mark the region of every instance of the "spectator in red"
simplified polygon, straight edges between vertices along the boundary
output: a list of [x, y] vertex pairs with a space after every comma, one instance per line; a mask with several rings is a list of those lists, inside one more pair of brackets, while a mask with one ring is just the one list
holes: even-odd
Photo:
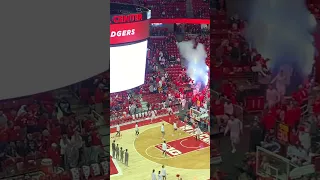
[[300, 84], [299, 89], [298, 91], [293, 93], [292, 95], [293, 99], [299, 103], [299, 105], [302, 105], [304, 102], [308, 97], [308, 92], [306, 88], [305, 88], [301, 85]]
[[61, 160], [60, 153], [57, 147], [57, 144], [53, 143], [49, 149], [48, 150], [47, 154], [48, 158], [52, 159], [54, 169], [55, 168], [56, 168], [60, 166], [61, 164]]
[[313, 112], [314, 114], [319, 115], [320, 113], [320, 96], [318, 95], [313, 105]]
[[238, 24], [234, 23], [233, 22], [231, 29], [228, 33], [229, 33], [229, 38], [232, 39], [236, 40], [240, 38], [241, 33], [238, 27]]
[[276, 124], [276, 118], [272, 113], [270, 110], [263, 118], [262, 121], [262, 123], [265, 129], [265, 133], [266, 132], [274, 128], [275, 128]]
[[295, 107], [294, 109], [293, 102], [291, 102], [287, 109], [286, 113], [285, 111], [284, 121], [288, 126], [292, 128], [296, 126], [300, 119], [301, 114], [301, 112], [299, 116], [296, 116], [300, 113], [299, 112]]
[[299, 141], [299, 134], [296, 128], [294, 128], [296, 127], [292, 128], [290, 133], [289, 140], [290, 144], [294, 145], [298, 143]]
[[87, 148], [85, 151], [85, 152], [89, 151], [89, 148], [91, 152], [92, 150], [92, 155], [89, 157], [87, 157], [87, 159], [90, 158], [89, 159], [94, 162], [98, 162], [100, 156], [103, 151], [102, 146], [101, 138], [99, 132], [96, 130], [91, 133], [92, 142], [91, 143], [92, 147]]
[[224, 84], [222, 88], [222, 91], [225, 96], [229, 99], [235, 92], [235, 86], [231, 80], [229, 80], [228, 83]]
[[8, 140], [11, 141], [22, 141], [24, 137], [23, 138], [23, 133], [20, 127], [18, 126], [13, 126], [15, 127], [10, 127], [7, 132], [8, 134]]

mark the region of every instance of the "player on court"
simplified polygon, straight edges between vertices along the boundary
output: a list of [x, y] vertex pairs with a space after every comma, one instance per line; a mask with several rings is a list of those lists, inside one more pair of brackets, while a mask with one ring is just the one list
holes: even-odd
[[167, 108], [169, 116], [173, 115], [173, 111], [171, 107], [170, 106]]
[[136, 136], [140, 135], [139, 134], [139, 129], [137, 121], [135, 127]]
[[161, 171], [158, 171], [158, 180], [163, 180], [162, 177]]
[[119, 122], [116, 126], [116, 132], [117, 130], [116, 136], [120, 137], [120, 127]]
[[176, 121], [174, 121], [173, 126], [173, 132], [172, 136], [174, 136], [174, 135], [177, 130], [177, 125]]
[[166, 150], [167, 152], [167, 145], [165, 140], [162, 144], [162, 149], [163, 153], [162, 154], [165, 158], [167, 155]]
[[226, 126], [224, 135], [226, 135], [230, 130], [230, 137], [232, 149], [232, 153], [235, 153], [236, 151], [235, 145], [239, 143], [240, 141], [240, 135], [242, 134], [243, 130], [243, 125], [241, 121], [233, 116], [231, 116], [229, 122], [228, 120], [227, 126]]
[[152, 123], [156, 116], [155, 111], [151, 111], [151, 119], [150, 117], [151, 123]]
[[164, 123], [162, 123], [161, 128], [162, 139], [164, 139], [165, 133]]
[[155, 170], [153, 169], [151, 177], [152, 179], [150, 180], [157, 180], [156, 173], [155, 175]]
[[200, 140], [200, 136], [202, 133], [202, 132], [199, 126], [195, 129], [196, 133], [195, 131], [196, 136], [196, 140]]
[[167, 172], [166, 174], [166, 170], [163, 164], [162, 167], [162, 171], [161, 169], [162, 173], [162, 180], [166, 180]]

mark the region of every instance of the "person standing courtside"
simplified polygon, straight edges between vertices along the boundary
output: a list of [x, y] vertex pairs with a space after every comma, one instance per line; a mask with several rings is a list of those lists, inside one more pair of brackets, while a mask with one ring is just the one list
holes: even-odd
[[173, 126], [173, 132], [172, 136], [174, 136], [174, 135], [177, 130], [177, 125], [176, 121], [174, 121]]
[[155, 170], [153, 169], [151, 176], [152, 179], [150, 180], [157, 180], [156, 173], [155, 175]]
[[119, 122], [116, 126], [116, 132], [117, 130], [116, 136], [120, 137], [120, 127]]
[[115, 139], [112, 144], [112, 157], [115, 158], [117, 157], [115, 157], [116, 151]]
[[129, 156], [127, 148], [125, 151], [125, 165], [128, 166], [128, 160]]
[[166, 176], [167, 176], [166, 170], [163, 164], [162, 166], [162, 180], [166, 180]]
[[166, 153], [167, 149], [167, 145], [165, 140], [162, 144], [162, 151], [163, 151], [162, 155], [165, 157], [168, 155]]
[[163, 180], [162, 176], [161, 171], [158, 171], [158, 180]]
[[140, 135], [139, 134], [139, 129], [137, 121], [135, 126], [136, 136]]
[[121, 146], [120, 151], [120, 160], [123, 164], [124, 163], [123, 159], [124, 161], [124, 150]]
[[162, 123], [161, 128], [162, 139], [164, 140], [165, 132], [164, 123]]
[[116, 150], [116, 159], [119, 160], [119, 147], [117, 143]]

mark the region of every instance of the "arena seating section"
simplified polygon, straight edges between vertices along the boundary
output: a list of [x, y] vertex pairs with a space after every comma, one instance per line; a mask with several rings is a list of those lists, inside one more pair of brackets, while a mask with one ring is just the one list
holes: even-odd
[[[76, 114], [61, 117], [59, 121], [57, 118], [57, 103], [60, 101], [50, 92], [27, 97], [8, 100], [0, 102], [0, 109], [8, 121], [7, 126], [1, 126], [0, 135], [1, 139], [0, 143], [2, 148], [0, 151], [6, 153], [3, 155], [7, 158], [2, 158], [1, 165], [0, 177], [27, 173], [39, 170], [42, 160], [48, 158], [53, 159], [53, 166], [59, 166], [63, 161], [60, 155], [60, 149], [52, 150], [52, 144], [60, 145], [60, 140], [65, 132], [70, 139], [76, 131], [83, 133], [90, 133], [92, 138], [95, 139], [90, 145], [90, 147], [103, 145], [98, 137], [98, 133], [95, 126], [95, 120], [88, 118], [80, 121]], [[99, 162], [92, 162], [89, 164], [82, 164], [88, 167], [90, 177], [93, 179], [101, 178], [108, 173], [106, 163], [107, 160], [100, 156]], [[77, 175], [84, 176], [84, 172], [83, 169], [73, 168], [68, 171], [66, 171], [54, 177], [42, 177], [42, 179], [46, 179], [50, 178], [57, 179], [71, 179]], [[93, 173], [93, 169], [98, 170], [97, 173]], [[22, 143], [22, 147], [17, 145]]]
[[[177, 92], [184, 92], [183, 88], [188, 84], [188, 81], [182, 81], [181, 77], [185, 72], [185, 68], [182, 67], [180, 63], [175, 62], [171, 63], [167, 62], [161, 67], [161, 63], [156, 60], [159, 56], [159, 52], [161, 51], [169, 56], [173, 56], [176, 58], [180, 58], [179, 52], [176, 45], [176, 38], [172, 35], [162, 36], [167, 33], [162, 33], [149, 39], [149, 47], [152, 51], [152, 58], [148, 58], [148, 63], [147, 72], [151, 72], [146, 74], [146, 82], [141, 86], [130, 91], [115, 93], [111, 94], [111, 126], [120, 123], [129, 123], [130, 121], [137, 120], [148, 117], [151, 115], [149, 111], [142, 110], [141, 100], [150, 104], [150, 110], [155, 110], [157, 115], [161, 115], [167, 113], [162, 104], [167, 98], [167, 94], [165, 95], [162, 93], [150, 93], [149, 88], [150, 84], [149, 83], [151, 77], [159, 79], [164, 76], [164, 73], [167, 73], [171, 80], [171, 81], [165, 83], [171, 84], [169, 89], [165, 89], [174, 94], [177, 94]], [[123, 118], [123, 114], [129, 114], [129, 109], [128, 111], [129, 104], [135, 104], [140, 110], [134, 115]], [[209, 43], [209, 35], [200, 37], [200, 42], [207, 46]], [[178, 110], [179, 101], [175, 101], [175, 103], [171, 105], [174, 111]], [[152, 69], [155, 65], [160, 67], [163, 68], [162, 71], [153, 71]], [[128, 97], [129, 93], [132, 98], [128, 101]], [[190, 97], [190, 93], [186, 93], [186, 97]], [[155, 27], [154, 31], [158, 31], [159, 29]], [[161, 29], [165, 32], [166, 32], [166, 29]], [[207, 60], [209, 61], [209, 57]], [[177, 96], [179, 97], [179, 93]]]
[[174, 0], [176, 1], [170, 0], [113, 0], [110, 2], [117, 2], [124, 3], [142, 5], [140, 6], [148, 7], [152, 12], [152, 18], [156, 19], [173, 18], [201, 18], [208, 19], [210, 16], [209, 0], [192, 0], [191, 7], [190, 9], [187, 9], [187, 1], [185, 0]]
[[[159, 52], [161, 51], [168, 57], [180, 58], [179, 52], [176, 45], [176, 40], [173, 34], [169, 33], [168, 28], [162, 27], [151, 27], [151, 37], [148, 45], [151, 50], [152, 57], [148, 59], [148, 65], [145, 84], [129, 92], [125, 92], [115, 93], [111, 95], [111, 126], [120, 123], [129, 123], [130, 121], [139, 119], [150, 116], [150, 112], [146, 112], [142, 110], [141, 100], [150, 104], [150, 110], [155, 110], [159, 114], [165, 114], [166, 112], [162, 108], [162, 102], [168, 98], [161, 93], [150, 93], [149, 88], [150, 84], [149, 82], [151, 77], [161, 79], [165, 71], [171, 79], [170, 86], [173, 82], [174, 87], [171, 87], [165, 90], [175, 94], [183, 89], [188, 82], [189, 81], [181, 81], [181, 77], [185, 70], [180, 63], [171, 62], [163, 64], [157, 60], [159, 56]], [[111, 2], [131, 3], [136, 4], [150, 8], [152, 12], [152, 18], [156, 19], [175, 18], [186, 18], [188, 13], [187, 10], [187, 2], [184, 0], [173, 1], [155, 0], [151, 0], [147, 1], [143, 0], [136, 1], [124, 0], [125, 1], [116, 0]], [[194, 0], [191, 5], [194, 18], [209, 18], [209, 5], [208, 1], [198, 0]], [[209, 66], [210, 60], [209, 44], [210, 46], [209, 36], [204, 34], [203, 33], [200, 25], [192, 25], [186, 24], [185, 31], [189, 34], [203, 34], [199, 41], [204, 44], [208, 49], [208, 56], [207, 63]], [[129, 104], [135, 104], [139, 110], [135, 115], [128, 116], [124, 118], [123, 114], [129, 114], [128, 108]], [[164, 70], [160, 73], [153, 70], [154, 65], [161, 67], [160, 68]], [[178, 101], [173, 104], [173, 110], [178, 110]], [[190, 38], [186, 36], [184, 40], [189, 40]], [[190, 97], [191, 93], [187, 93], [186, 96]], [[132, 99], [128, 100], [128, 95], [130, 94], [131, 98]]]
[[[273, 118], [281, 119], [283, 123], [287, 123], [288, 118], [296, 118], [299, 125], [299, 127], [304, 127], [304, 122], [309, 121], [310, 117], [316, 116], [320, 115], [320, 97], [315, 95], [314, 89], [312, 87], [318, 84], [311, 84], [310, 81], [306, 82], [295, 92], [285, 98], [286, 100], [283, 105], [280, 103], [275, 106], [270, 111], [266, 110], [265, 97], [264, 95], [254, 95], [245, 98], [244, 102], [240, 103], [233, 99], [239, 90], [239, 86], [245, 85], [246, 83], [252, 86], [259, 86], [260, 84], [257, 80], [258, 73], [252, 72], [251, 68], [259, 58], [264, 58], [254, 49], [250, 49], [249, 45], [241, 35], [242, 29], [245, 25], [245, 21], [237, 20], [227, 17], [226, 12], [220, 11], [213, 11], [211, 17], [211, 53], [213, 58], [210, 62], [214, 64], [215, 68], [211, 68], [211, 73], [214, 73], [214, 77], [222, 80], [222, 85], [215, 89], [221, 95], [230, 100], [235, 104], [241, 106], [247, 115], [253, 114], [258, 116], [263, 124], [267, 121], [271, 113]], [[239, 58], [240, 62], [232, 62], [232, 57], [228, 51], [228, 47], [233, 47], [237, 43], [246, 48], [240, 48], [240, 54], [246, 53], [250, 56], [250, 61], [242, 61], [241, 56]], [[316, 0], [307, 0], [308, 7], [311, 13], [318, 19], [320, 19], [320, 15], [319, 11], [320, 7], [320, 2]], [[235, 38], [233, 35], [234, 30], [232, 26], [232, 22], [237, 22], [238, 25], [239, 37]], [[224, 89], [224, 85], [228, 85], [228, 81], [231, 81], [232, 87], [228, 91]], [[214, 148], [210, 156], [215, 157], [220, 156], [218, 152]], [[279, 108], [290, 106], [291, 103], [292, 109], [282, 110]], [[296, 117], [292, 117], [292, 112], [296, 112]], [[216, 50], [222, 47], [223, 53]], [[291, 140], [289, 140], [289, 144], [295, 144]], [[319, 124], [319, 118], [316, 119], [317, 123]], [[287, 124], [290, 127], [294, 128], [291, 124]], [[215, 112], [214, 106], [212, 110], [212, 112]], [[274, 113], [284, 111], [280, 114]], [[214, 98], [213, 94], [211, 94], [211, 98]], [[275, 125], [273, 128], [278, 129]], [[247, 124], [251, 122], [244, 122]], [[246, 81], [243, 79], [249, 79]], [[213, 144], [217, 142], [212, 142]]]

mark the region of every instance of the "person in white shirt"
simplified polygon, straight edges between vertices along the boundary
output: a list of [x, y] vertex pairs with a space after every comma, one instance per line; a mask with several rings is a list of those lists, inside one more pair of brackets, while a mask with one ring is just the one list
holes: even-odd
[[230, 101], [226, 102], [225, 101], [224, 107], [224, 111], [226, 115], [233, 115], [234, 112], [233, 105]]
[[158, 180], [163, 180], [162, 176], [161, 171], [158, 171]]
[[182, 110], [184, 110], [186, 103], [186, 99], [182, 98], [181, 101]]
[[165, 140], [162, 144], [162, 149], [163, 153], [162, 154], [165, 158], [167, 155], [166, 150], [167, 152], [167, 145]]
[[286, 92], [286, 87], [288, 83], [287, 80], [287, 78], [283, 70], [281, 70], [271, 82], [272, 85], [275, 81], [277, 91], [278, 91], [280, 98], [282, 99]]
[[173, 132], [172, 136], [174, 136], [174, 135], [177, 130], [177, 125], [176, 121], [174, 121], [173, 126]]
[[232, 153], [235, 153], [236, 151], [235, 145], [239, 143], [240, 141], [240, 134], [242, 134], [243, 128], [242, 122], [238, 119], [231, 116], [230, 119], [227, 124], [224, 135], [226, 135], [230, 130], [230, 137], [232, 149]]
[[64, 159], [65, 151], [68, 145], [69, 143], [70, 145], [70, 140], [68, 138], [67, 134], [64, 134], [60, 140], [60, 144], [59, 142], [60, 148], [60, 153], [62, 157], [62, 159]]
[[162, 169], [162, 180], [166, 180], [166, 176], [167, 176], [166, 170], [163, 164]]
[[159, 53], [159, 57], [163, 57], [163, 52], [161, 50]]
[[196, 133], [195, 131], [196, 136], [196, 140], [200, 140], [200, 136], [202, 133], [202, 132], [199, 126], [195, 129]]
[[119, 136], [120, 138], [120, 127], [119, 122], [116, 126], [116, 132], [117, 130], [116, 136]]
[[171, 107], [169, 106], [167, 109], [170, 116], [173, 115], [173, 111]]
[[152, 123], [156, 116], [155, 111], [151, 111], [151, 118], [150, 119], [151, 123]]
[[273, 88], [272, 85], [269, 85], [269, 87], [266, 91], [266, 98], [267, 104], [269, 109], [273, 107], [279, 100], [279, 95], [276, 89]]
[[305, 127], [303, 131], [299, 131], [299, 133], [298, 137], [302, 147], [305, 149], [309, 149], [311, 146], [311, 137], [308, 130], [307, 131], [307, 127], [306, 129]]
[[157, 180], [155, 172], [155, 170], [153, 169], [151, 177], [152, 179], [150, 180]]
[[[163, 108], [166, 108], [166, 102], [164, 100], [162, 103]], [[168, 97], [170, 98], [170, 93]]]
[[139, 134], [139, 129], [137, 121], [135, 126], [136, 136], [140, 135]]
[[[19, 116], [25, 113], [27, 113], [27, 106], [26, 105], [22, 105], [18, 111], [17, 114], [17, 116]], [[2, 114], [1, 111], [0, 114]]]
[[161, 79], [158, 83], [158, 87], [161, 88], [162, 88], [162, 81]]
[[296, 144], [296, 146], [290, 145], [287, 147], [287, 156], [290, 160], [291, 159], [295, 156], [297, 156], [299, 150], [298, 149]]
[[257, 61], [255, 62], [255, 66], [252, 66], [251, 68], [253, 72], [255, 72], [259, 73], [263, 76], [265, 76], [263, 77], [267, 76], [265, 72], [267, 69], [263, 68], [261, 62]]
[[164, 123], [162, 123], [161, 128], [162, 139], [164, 139], [165, 133]]

